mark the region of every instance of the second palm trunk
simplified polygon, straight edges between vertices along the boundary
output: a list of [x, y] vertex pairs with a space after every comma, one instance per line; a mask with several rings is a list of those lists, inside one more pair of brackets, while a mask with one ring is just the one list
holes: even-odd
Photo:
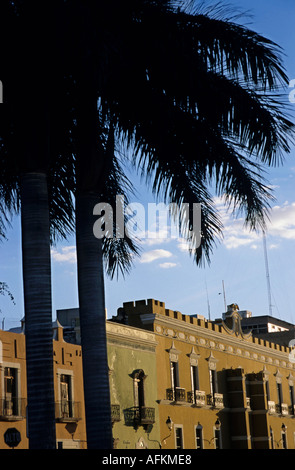
[[108, 367], [107, 354], [104, 279], [103, 264], [102, 240], [94, 237], [93, 230], [94, 219], [93, 208], [98, 201], [96, 196], [92, 194], [76, 194], [76, 233], [79, 301], [83, 371], [85, 402], [87, 445], [88, 449], [112, 449], [112, 434]]

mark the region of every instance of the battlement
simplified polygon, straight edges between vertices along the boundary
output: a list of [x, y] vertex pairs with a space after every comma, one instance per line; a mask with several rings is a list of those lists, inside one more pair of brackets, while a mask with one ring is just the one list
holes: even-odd
[[[150, 314], [156, 314], [178, 320], [182, 322], [204, 328], [213, 332], [218, 332], [224, 334], [228, 334], [228, 333], [220, 320], [211, 322], [201, 315], [187, 315], [175, 310], [167, 309], [165, 306], [165, 302], [153, 299], [149, 299], [145, 300], [140, 300], [127, 302], [123, 303], [123, 307], [118, 309], [118, 315], [123, 312], [131, 320], [130, 324], [134, 326], [142, 327], [142, 323], [139, 319], [139, 315]], [[292, 348], [278, 344], [250, 335], [247, 340], [251, 342], [265, 347], [283, 352], [290, 352]]]
[[145, 300], [140, 300], [128, 302], [123, 303], [123, 308], [126, 314], [133, 314], [131, 315], [138, 314], [145, 314], [149, 313], [158, 314], [165, 314], [165, 303], [157, 300], [152, 299], [149, 299]]

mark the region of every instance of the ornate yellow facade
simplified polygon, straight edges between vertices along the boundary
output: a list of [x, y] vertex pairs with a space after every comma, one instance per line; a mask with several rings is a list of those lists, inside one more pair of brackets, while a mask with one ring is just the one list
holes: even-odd
[[[224, 319], [212, 322], [198, 316], [186, 315], [166, 308], [163, 302], [151, 299], [141, 301], [124, 303], [112, 320], [107, 322], [108, 350], [114, 443], [118, 449], [236, 449], [295, 449], [295, 358], [293, 349], [256, 337], [241, 328], [241, 316], [234, 304], [229, 307]], [[54, 326], [54, 368], [57, 448], [87, 448], [86, 440], [81, 351], [81, 345], [65, 341], [61, 325], [57, 322]], [[21, 438], [16, 449], [28, 449], [26, 418], [26, 376], [25, 337], [23, 333], [0, 331], [0, 449], [8, 449], [6, 430], [17, 430]], [[75, 330], [77, 342], [79, 337], [79, 324], [75, 321]]]
[[[54, 371], [56, 433], [57, 448], [81, 449], [86, 448], [85, 416], [84, 407], [83, 384], [82, 372], [81, 346], [63, 341], [63, 328], [57, 323], [53, 325]], [[25, 334], [0, 330], [0, 449], [9, 449], [13, 442], [8, 443], [6, 432], [16, 430], [21, 440], [15, 448], [20, 449], [28, 449], [28, 441], [26, 419], [27, 394], [26, 389], [26, 363]]]
[[[173, 449], [177, 448], [192, 449], [200, 448], [209, 449], [219, 448], [248, 449], [295, 448], [295, 404], [294, 397], [295, 363], [292, 350], [287, 347], [261, 340], [241, 328], [241, 318], [236, 305], [231, 305], [224, 321], [212, 322], [165, 308], [165, 303], [151, 299], [145, 301], [123, 303], [123, 308], [118, 310], [118, 315], [131, 325], [150, 330], [155, 333], [157, 343], [156, 354], [158, 381], [158, 399], [162, 449]], [[167, 427], [166, 421], [169, 416], [173, 424], [171, 432]]]

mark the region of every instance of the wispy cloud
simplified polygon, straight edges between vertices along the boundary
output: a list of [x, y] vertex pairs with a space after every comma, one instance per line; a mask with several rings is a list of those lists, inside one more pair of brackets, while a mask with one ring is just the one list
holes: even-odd
[[165, 263], [160, 263], [159, 266], [160, 268], [165, 269], [170, 269], [175, 267], [179, 265], [177, 263], [167, 262], [163, 262]]
[[286, 202], [282, 205], [273, 207], [271, 214], [270, 221], [268, 225], [268, 229], [271, 235], [284, 239], [295, 239], [295, 202], [292, 203]]
[[58, 252], [58, 250], [56, 249], [52, 249], [51, 252], [52, 259], [57, 262], [62, 263], [76, 263], [77, 258], [76, 253], [76, 247], [74, 246], [67, 246], [65, 247], [61, 247]]
[[154, 261], [158, 259], [165, 258], [169, 258], [173, 256], [173, 254], [169, 251], [162, 249], [157, 249], [149, 251], [143, 253], [139, 261], [142, 263], [149, 263]]
[[[262, 233], [251, 231], [245, 227], [244, 220], [241, 218], [234, 219], [226, 209], [222, 202], [222, 198], [216, 198], [216, 202], [222, 222], [224, 226], [223, 235], [224, 236], [223, 240], [224, 246], [228, 249], [237, 249], [241, 247], [247, 247], [253, 249], [257, 249], [261, 244]], [[270, 220], [267, 224], [267, 234], [275, 239], [275, 241], [269, 245], [269, 249], [273, 249], [278, 248], [280, 240], [295, 240], [295, 202], [290, 203], [287, 201], [283, 204], [274, 206], [270, 211], [269, 216]]]

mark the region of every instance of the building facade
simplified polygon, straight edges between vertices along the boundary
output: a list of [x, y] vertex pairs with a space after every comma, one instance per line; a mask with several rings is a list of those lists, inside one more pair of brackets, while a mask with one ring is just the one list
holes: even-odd
[[108, 361], [113, 428], [114, 449], [159, 449], [160, 438], [159, 415], [157, 400], [156, 341], [154, 334], [145, 330], [130, 327], [113, 322], [107, 322]]
[[[159, 417], [162, 448], [169, 449], [214, 449], [218, 448], [231, 449], [262, 449], [295, 448], [295, 422], [294, 395], [295, 365], [293, 349], [252, 336], [251, 331], [244, 332], [241, 326], [242, 318], [238, 311], [237, 305], [231, 305], [224, 319], [217, 322], [211, 322], [175, 311], [166, 309], [163, 302], [151, 299], [146, 301], [130, 302], [124, 304], [118, 311], [117, 320], [151, 331], [155, 334], [157, 343], [156, 353], [157, 359]], [[167, 428], [168, 416], [173, 425], [171, 431]]]
[[[63, 341], [63, 329], [57, 321], [53, 326], [54, 372], [55, 404], [56, 434], [57, 448], [86, 448], [86, 437], [81, 352], [81, 346]], [[0, 449], [8, 449], [12, 446], [16, 433], [19, 441], [15, 448], [20, 449], [27, 449], [29, 445], [27, 432], [26, 413], [27, 400], [26, 383], [26, 359], [24, 325], [23, 323], [20, 333], [0, 330], [0, 382], [1, 386], [0, 395]]]
[[[151, 299], [124, 303], [115, 316], [106, 322], [112, 423], [115, 449], [295, 449], [295, 351], [290, 347], [258, 337], [242, 327], [242, 316], [236, 304], [231, 305], [222, 319], [211, 322], [200, 316], [183, 314], [166, 308], [165, 303]], [[78, 310], [70, 309], [57, 315], [58, 319], [53, 326], [55, 404], [57, 448], [87, 449], [86, 439], [82, 365]], [[8, 430], [18, 433], [21, 439], [16, 448], [21, 449], [28, 448], [26, 417], [26, 368], [24, 327], [20, 332], [0, 331], [0, 449], [9, 449]]]

